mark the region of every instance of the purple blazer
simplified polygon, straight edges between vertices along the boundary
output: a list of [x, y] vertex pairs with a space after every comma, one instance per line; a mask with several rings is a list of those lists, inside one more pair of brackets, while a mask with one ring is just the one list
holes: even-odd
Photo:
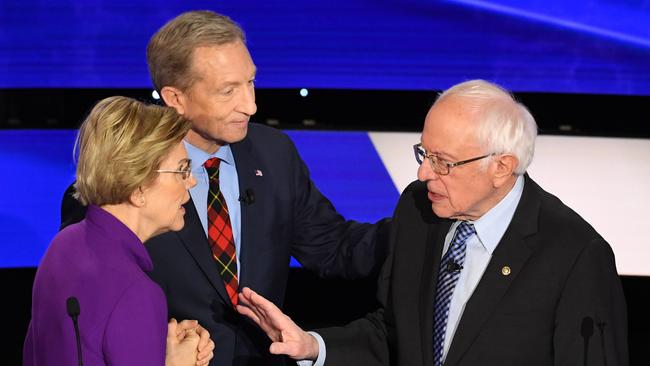
[[113, 216], [99, 207], [90, 205], [84, 220], [59, 232], [49, 246], [38, 268], [33, 286], [31, 320], [23, 351], [23, 365], [77, 365], [76, 343], [73, 324], [66, 310], [66, 299], [71, 296], [77, 297], [80, 305], [79, 325], [84, 365], [164, 365], [167, 328], [167, 307], [164, 295], [160, 287], [145, 274], [153, 268], [151, 260], [143, 244], [133, 232]]

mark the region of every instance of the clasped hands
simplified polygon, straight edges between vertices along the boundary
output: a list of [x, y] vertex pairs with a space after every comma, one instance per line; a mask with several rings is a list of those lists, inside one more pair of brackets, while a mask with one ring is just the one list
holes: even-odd
[[178, 322], [172, 318], [168, 324], [166, 358], [165, 362], [166, 366], [206, 366], [213, 357], [214, 343], [210, 338], [209, 332], [204, 328], [200, 326], [196, 320], [185, 320]]

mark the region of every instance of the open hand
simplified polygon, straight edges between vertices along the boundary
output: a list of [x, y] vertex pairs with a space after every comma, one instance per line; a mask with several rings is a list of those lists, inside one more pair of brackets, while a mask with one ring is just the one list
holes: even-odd
[[239, 313], [248, 317], [256, 323], [267, 335], [272, 341], [269, 351], [273, 354], [281, 354], [286, 355], [296, 360], [315, 360], [318, 356], [318, 343], [314, 337], [300, 328], [274, 304], [255, 292], [246, 286], [239, 295], [239, 303], [236, 308]]

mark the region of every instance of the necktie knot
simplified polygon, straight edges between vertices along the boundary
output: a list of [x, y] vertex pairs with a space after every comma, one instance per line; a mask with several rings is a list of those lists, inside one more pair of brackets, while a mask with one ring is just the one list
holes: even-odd
[[219, 167], [221, 162], [222, 161], [218, 158], [213, 157], [205, 161], [204, 166], [211, 182], [215, 183], [213, 184], [218, 184], [219, 176]]
[[443, 257], [441, 262], [444, 266], [450, 262], [456, 263], [461, 265], [464, 260], [466, 248], [466, 242], [468, 238], [475, 234], [475, 230], [474, 225], [465, 221], [462, 221], [458, 227], [456, 228], [454, 237], [447, 251]]
[[456, 232], [456, 237], [454, 241], [457, 242], [463, 242], [467, 240], [470, 236], [476, 233], [474, 226], [474, 225], [465, 221], [462, 221], [460, 225], [457, 227]]
[[213, 158], [207, 159], [203, 164], [206, 169], [218, 169], [221, 162], [221, 159], [214, 157]]

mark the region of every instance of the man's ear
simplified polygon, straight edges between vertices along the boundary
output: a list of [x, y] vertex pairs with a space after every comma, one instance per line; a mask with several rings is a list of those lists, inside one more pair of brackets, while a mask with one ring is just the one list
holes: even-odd
[[509, 180], [513, 175], [517, 167], [519, 162], [517, 157], [513, 155], [509, 154], [501, 154], [493, 156], [493, 160], [495, 165], [494, 176], [493, 174], [495, 187], [499, 187]]
[[160, 94], [162, 98], [166, 105], [175, 109], [179, 115], [184, 115], [186, 111], [187, 99], [187, 95], [179, 89], [170, 86], [166, 86], [161, 89]]

